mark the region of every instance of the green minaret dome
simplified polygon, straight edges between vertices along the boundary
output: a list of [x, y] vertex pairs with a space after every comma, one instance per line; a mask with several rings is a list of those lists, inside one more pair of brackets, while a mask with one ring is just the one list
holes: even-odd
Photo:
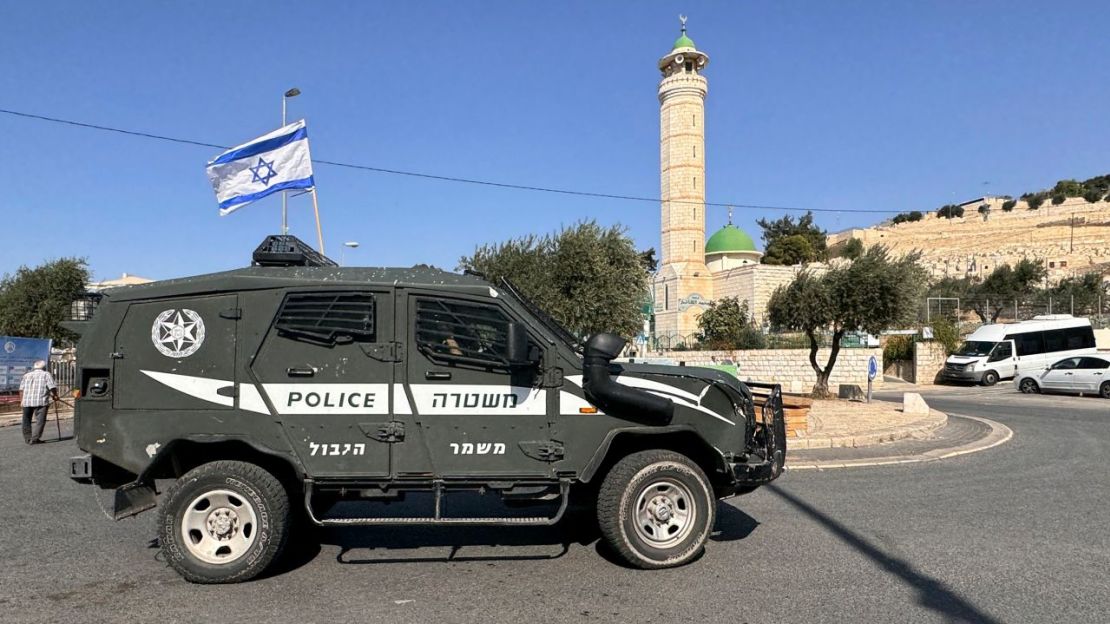
[[712, 235], [706, 243], [705, 250], [706, 254], [717, 253], [740, 252], [757, 252], [756, 247], [751, 237], [741, 229], [729, 223]]
[[675, 42], [672, 50], [682, 48], [696, 48], [694, 43], [684, 32]]

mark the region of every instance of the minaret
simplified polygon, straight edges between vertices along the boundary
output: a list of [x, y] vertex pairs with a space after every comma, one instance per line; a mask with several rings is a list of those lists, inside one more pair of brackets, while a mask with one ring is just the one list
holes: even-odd
[[698, 329], [696, 320], [704, 308], [701, 303], [712, 299], [712, 279], [705, 263], [705, 210], [704, 101], [707, 94], [707, 81], [701, 74], [708, 64], [708, 55], [698, 50], [686, 33], [686, 18], [681, 15], [682, 32], [669, 53], [659, 60], [658, 66], [663, 76], [658, 89], [660, 105], [661, 241], [661, 269], [655, 280], [656, 335], [695, 333]]

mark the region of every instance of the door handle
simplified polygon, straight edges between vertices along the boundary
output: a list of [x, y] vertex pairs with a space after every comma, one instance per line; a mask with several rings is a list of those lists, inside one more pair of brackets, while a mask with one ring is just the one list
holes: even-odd
[[1071, 372], [1066, 372], [1065, 375], [1073, 375], [1073, 373]]
[[291, 367], [287, 369], [287, 375], [290, 377], [312, 377], [315, 373], [315, 369], [311, 368], [297, 368]]
[[425, 374], [425, 379], [430, 380], [435, 380], [440, 381], [449, 380], [452, 378], [452, 374], [450, 372], [432, 371], [427, 371]]

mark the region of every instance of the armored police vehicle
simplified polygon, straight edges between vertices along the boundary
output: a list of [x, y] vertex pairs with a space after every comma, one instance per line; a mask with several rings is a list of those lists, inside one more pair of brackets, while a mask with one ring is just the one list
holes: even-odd
[[[687, 564], [702, 551], [713, 526], [717, 499], [748, 492], [780, 475], [786, 452], [780, 390], [768, 385], [758, 408], [749, 387], [726, 373], [693, 367], [614, 363], [625, 342], [614, 334], [596, 334], [582, 344], [510, 285], [433, 269], [341, 268], [291, 236], [273, 236], [256, 249], [250, 268], [108, 290], [87, 320], [69, 324], [83, 334], [78, 347], [80, 390], [75, 417], [76, 442], [87, 455], [70, 460], [73, 479], [114, 490], [114, 515], [118, 520], [159, 505], [159, 540], [167, 561], [189, 581], [211, 583], [249, 580], [267, 567], [287, 544], [295, 516], [321, 526], [401, 524], [550, 525], [559, 521], [573, 495], [595, 507], [602, 535], [624, 562], [645, 569]], [[476, 493], [498, 494], [498, 512], [488, 515], [453, 512], [451, 499]], [[426, 500], [419, 513], [400, 515], [380, 511], [407, 496]], [[160, 493], [158, 480], [175, 481]]]

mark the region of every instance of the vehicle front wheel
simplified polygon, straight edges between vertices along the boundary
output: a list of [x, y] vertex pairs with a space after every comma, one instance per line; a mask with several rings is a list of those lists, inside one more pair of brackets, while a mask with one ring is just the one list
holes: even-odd
[[1106, 399], [1110, 399], [1110, 381], [1106, 381], [1101, 384], [1100, 389], [1100, 396]]
[[237, 461], [216, 461], [199, 466], [182, 476], [168, 491], [161, 507], [159, 522], [160, 543], [168, 563], [187, 580], [198, 583], [226, 583], [246, 581], [258, 575], [279, 555], [286, 542], [290, 520], [289, 499], [283, 486], [273, 475], [256, 465]]
[[685, 456], [666, 450], [649, 450], [631, 454], [614, 465], [603, 481], [598, 495], [597, 510], [600, 529], [607, 542], [622, 560], [635, 567], [646, 569], [673, 567], [688, 563], [702, 552], [715, 520], [716, 502], [711, 485], [701, 468]]
[[996, 384], [999, 380], [999, 376], [997, 372], [992, 370], [987, 370], [984, 374], [982, 378], [982, 384], [985, 386], [992, 386]]
[[1021, 381], [1019, 388], [1022, 393], [1029, 394], [1039, 393], [1040, 391], [1038, 384], [1032, 379], [1026, 378]]

